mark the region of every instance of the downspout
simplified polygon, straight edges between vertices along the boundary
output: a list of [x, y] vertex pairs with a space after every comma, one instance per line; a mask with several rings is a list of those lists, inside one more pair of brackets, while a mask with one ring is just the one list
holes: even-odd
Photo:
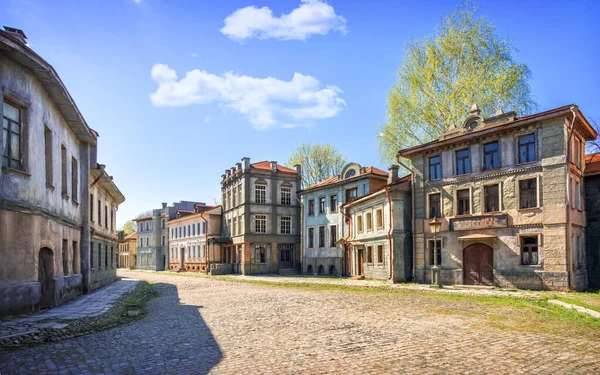
[[411, 199], [412, 203], [411, 210], [411, 217], [412, 251], [412, 273], [411, 278], [414, 280], [416, 276], [416, 237], [414, 232], [415, 226], [415, 173], [413, 168], [408, 166], [400, 161], [400, 155], [396, 153], [396, 159], [399, 164], [406, 169], [410, 171], [411, 175]]
[[[349, 248], [347, 244], [348, 241], [351, 236], [351, 217], [347, 214], [344, 211], [344, 205], [346, 204], [341, 204], [339, 209], [342, 214], [345, 218], [347, 222], [348, 228], [348, 234], [344, 239], [345, 245], [345, 250], [344, 252], [348, 254], [348, 257], [343, 257], [345, 258], [349, 258]], [[345, 259], [345, 263], [344, 265], [347, 270], [347, 264], [349, 260], [349, 259]], [[352, 274], [352, 271], [349, 272]]]
[[571, 148], [571, 141], [573, 133], [574, 125], [577, 115], [575, 110], [578, 106], [571, 106], [570, 110], [573, 115], [573, 119], [569, 128], [569, 134], [567, 143], [566, 162], [567, 169], [566, 180], [566, 199], [568, 203], [566, 207], [566, 213], [567, 223], [565, 233], [566, 231], [567, 253], [567, 264], [568, 268], [567, 272], [568, 282], [568, 287], [571, 288], [572, 284], [572, 276], [571, 274], [573, 269], [572, 264], [573, 261], [572, 256], [572, 240], [570, 235], [571, 231], [571, 208], [573, 204], [571, 200], [570, 179]]
[[390, 195], [390, 190], [389, 185], [385, 187], [386, 194], [388, 201], [389, 209], [390, 225], [389, 227], [387, 237], [388, 235], [389, 250], [390, 266], [389, 277], [391, 282], [393, 283], [394, 282], [393, 275], [393, 269], [394, 265], [393, 260], [393, 253], [391, 235], [392, 230], [393, 226], [393, 216], [392, 203]]
[[210, 264], [210, 260], [209, 262], [210, 257], [208, 256], [209, 252], [208, 233], [208, 225], [207, 221], [204, 216], [204, 212], [202, 212], [200, 218], [204, 221], [205, 225], [205, 254], [207, 266], [207, 268], [206, 270], [208, 274]]

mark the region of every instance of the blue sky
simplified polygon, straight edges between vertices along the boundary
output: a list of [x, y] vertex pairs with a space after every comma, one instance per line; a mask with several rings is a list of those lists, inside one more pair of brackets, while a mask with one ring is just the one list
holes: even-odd
[[[377, 152], [377, 127], [385, 121], [386, 95], [396, 79], [406, 42], [431, 34], [442, 17], [455, 8], [459, 0], [411, 1], [350, 1], [332, 0], [326, 5], [297, 0], [205, 1], [128, 0], [80, 1], [6, 0], [0, 2], [1, 24], [24, 29], [32, 48], [55, 67], [90, 126], [100, 133], [99, 161], [105, 165], [128, 200], [119, 209], [119, 225], [141, 212], [159, 207], [162, 201], [195, 200], [211, 203], [220, 196], [220, 175], [246, 155], [253, 161], [272, 160], [283, 161], [301, 141], [324, 141], [332, 143], [352, 162], [386, 168]], [[589, 119], [600, 119], [600, 1], [520, 1], [478, 1], [479, 12], [494, 22], [500, 35], [510, 37], [519, 51], [513, 57], [528, 64], [533, 73], [532, 94], [541, 111], [575, 102]], [[302, 8], [286, 19], [272, 19], [306, 5], [319, 8]], [[188, 81], [180, 81], [188, 72], [198, 69]]]

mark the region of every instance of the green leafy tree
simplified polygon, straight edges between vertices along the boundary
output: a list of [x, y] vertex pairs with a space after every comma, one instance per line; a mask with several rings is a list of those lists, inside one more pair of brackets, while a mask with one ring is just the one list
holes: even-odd
[[137, 226], [135, 222], [131, 220], [126, 221], [124, 224], [119, 230], [124, 232], [126, 236], [136, 231]]
[[474, 104], [478, 105], [483, 116], [490, 116], [498, 109], [516, 112], [520, 115], [531, 113], [537, 106], [531, 97], [529, 82], [531, 73], [527, 65], [515, 62], [510, 54], [515, 50], [510, 41], [497, 35], [495, 25], [485, 18], [476, 16], [476, 9], [467, 4], [444, 18], [433, 35], [407, 45], [403, 63], [398, 72], [398, 81], [387, 96], [387, 122], [381, 126], [378, 137], [380, 142], [379, 150], [384, 160], [393, 160], [398, 150], [436, 139], [449, 128], [460, 125], [467, 117], [469, 107]]
[[298, 163], [302, 166], [302, 176], [304, 187], [312, 185], [340, 173], [347, 161], [335, 147], [327, 143], [307, 143], [301, 143], [293, 154], [288, 157], [284, 163], [291, 168]]

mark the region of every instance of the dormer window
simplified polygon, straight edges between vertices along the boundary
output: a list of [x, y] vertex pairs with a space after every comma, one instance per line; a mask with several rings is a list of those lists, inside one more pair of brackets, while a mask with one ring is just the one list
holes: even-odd
[[356, 175], [356, 170], [352, 169], [351, 169], [347, 171], [345, 176], [346, 180], [348, 178], [350, 178]]
[[468, 124], [468, 128], [471, 129], [473, 129], [478, 126], [478, 122], [475, 120], [473, 121], [472, 121]]

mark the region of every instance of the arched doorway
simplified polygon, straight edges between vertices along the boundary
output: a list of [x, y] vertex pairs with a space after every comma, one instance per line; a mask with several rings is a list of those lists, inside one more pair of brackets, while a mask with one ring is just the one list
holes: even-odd
[[491, 247], [481, 243], [476, 243], [465, 247], [463, 254], [464, 284], [467, 285], [493, 285], [493, 251]]
[[38, 277], [40, 284], [41, 293], [40, 294], [40, 309], [47, 308], [54, 306], [55, 302], [54, 281], [54, 266], [53, 251], [50, 249], [45, 247], [40, 250], [39, 254]]

